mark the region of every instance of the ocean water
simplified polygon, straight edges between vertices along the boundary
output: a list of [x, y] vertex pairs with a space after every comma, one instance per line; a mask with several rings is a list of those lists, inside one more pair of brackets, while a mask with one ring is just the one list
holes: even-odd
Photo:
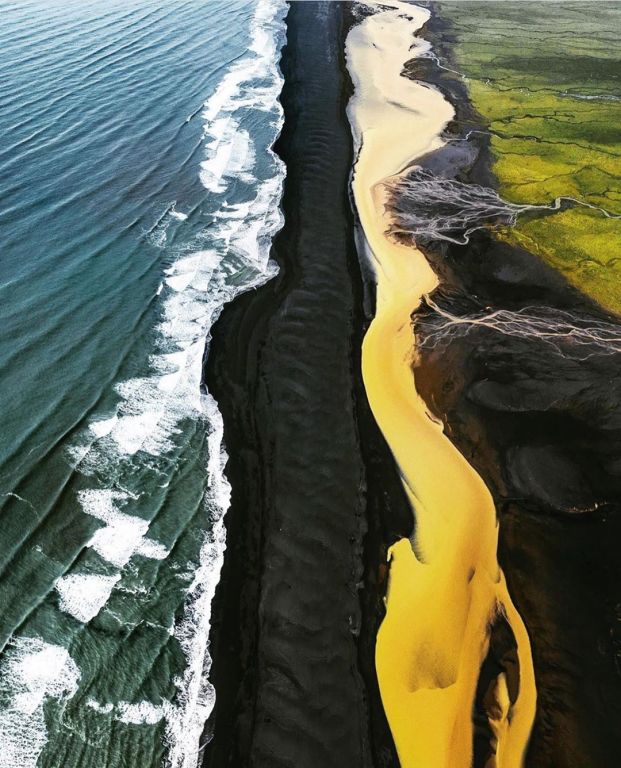
[[3, 4], [0, 31], [0, 405], [0, 768], [139, 766], [195, 766], [203, 724], [214, 703], [208, 679], [210, 605], [224, 550], [223, 515], [229, 498], [220, 414], [214, 401], [200, 386], [203, 355], [210, 328], [225, 302], [274, 275], [268, 256], [271, 238], [281, 225], [279, 206], [284, 169], [270, 148], [281, 127], [279, 52], [284, 40], [285, 0], [95, 0], [22, 0]]

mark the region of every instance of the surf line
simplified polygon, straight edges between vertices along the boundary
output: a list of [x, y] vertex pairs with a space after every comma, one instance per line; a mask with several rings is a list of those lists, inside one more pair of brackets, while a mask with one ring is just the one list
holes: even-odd
[[[376, 313], [362, 344], [362, 373], [371, 408], [397, 462], [415, 518], [415, 534], [396, 542], [389, 551], [390, 568], [385, 617], [378, 633], [375, 660], [383, 704], [403, 768], [470, 768], [473, 758], [475, 701], [484, 714], [487, 743], [486, 767], [517, 768], [522, 765], [534, 717], [536, 692], [529, 637], [513, 604], [497, 559], [498, 527], [493, 499], [481, 478], [455, 448], [416, 391], [413, 367], [416, 346], [410, 315], [439, 282], [421, 251], [388, 235], [391, 224], [385, 204], [386, 182], [402, 173], [419, 157], [444, 145], [441, 134], [455, 112], [439, 91], [402, 75], [405, 61], [430, 54], [430, 43], [414, 35], [431, 16], [427, 9], [394, 0], [384, 0], [347, 34], [346, 61], [355, 90], [347, 108], [357, 155], [352, 180], [352, 192], [362, 232], [361, 255], [373, 268], [376, 284]], [[501, 655], [500, 670], [481, 675], [490, 650], [493, 629], [501, 624], [511, 642]]]

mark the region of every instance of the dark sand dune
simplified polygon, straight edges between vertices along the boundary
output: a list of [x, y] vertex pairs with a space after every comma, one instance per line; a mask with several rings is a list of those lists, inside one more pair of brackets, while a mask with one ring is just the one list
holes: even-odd
[[[374, 640], [381, 607], [380, 563], [393, 528], [412, 524], [390, 456], [370, 416], [360, 380], [359, 353], [363, 328], [362, 288], [355, 250], [348, 187], [352, 158], [351, 139], [345, 113], [349, 84], [342, 59], [344, 24], [341, 3], [292, 3], [287, 19], [288, 41], [283, 54], [285, 128], [276, 148], [288, 166], [284, 197], [285, 226], [275, 242], [274, 255], [282, 270], [276, 280], [228, 305], [216, 326], [206, 371], [206, 381], [222, 409], [229, 460], [227, 473], [232, 485], [232, 507], [227, 517], [228, 549], [214, 607], [212, 678], [218, 698], [209, 731], [216, 734], [205, 750], [205, 766], [277, 766], [353, 768], [396, 765], [392, 743], [378, 699], [373, 661]], [[365, 559], [362, 542], [370, 520]]]

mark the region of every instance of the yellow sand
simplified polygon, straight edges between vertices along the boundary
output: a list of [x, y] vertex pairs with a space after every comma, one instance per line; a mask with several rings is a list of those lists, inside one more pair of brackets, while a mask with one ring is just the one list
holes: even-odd
[[394, 242], [385, 235], [389, 223], [384, 209], [382, 181], [402, 171], [412, 160], [442, 145], [441, 132], [454, 113], [450, 104], [435, 90], [401, 77], [404, 61], [426, 52], [427, 43], [412, 37], [430, 15], [424, 9], [391, 0], [381, 4], [379, 11], [353, 28], [347, 39], [347, 59], [355, 90], [348, 111], [359, 153], [353, 179], [354, 199], [377, 283], [377, 311], [363, 344], [363, 374], [366, 391], [376, 419], [398, 463], [416, 518], [415, 541], [399, 540], [391, 549], [387, 612], [377, 637], [376, 662], [383, 703], [403, 768], [471, 768], [473, 732], [472, 714], [478, 676], [489, 645], [489, 626], [497, 612], [504, 612], [518, 643], [520, 686], [518, 699], [512, 706], [504, 674], [497, 679], [488, 709], [490, 724], [497, 740], [496, 757], [486, 768], [516, 768], [521, 765], [534, 717], [536, 694], [528, 633], [512, 603], [497, 561], [497, 522], [493, 500], [482, 480], [447, 438], [416, 392], [412, 364], [415, 343], [410, 317], [423, 295], [436, 287], [437, 279], [420, 250]]

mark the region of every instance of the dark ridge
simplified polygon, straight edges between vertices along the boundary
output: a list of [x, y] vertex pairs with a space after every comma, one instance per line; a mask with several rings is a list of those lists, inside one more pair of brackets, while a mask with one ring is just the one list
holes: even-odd
[[[443, 419], [447, 434], [484, 479], [495, 499], [500, 523], [499, 557], [511, 594], [531, 637], [538, 696], [537, 712], [525, 768], [612, 768], [621, 764], [621, 733], [617, 725], [621, 716], [621, 561], [617, 553], [621, 532], [621, 386], [618, 353], [579, 360], [532, 338], [507, 337], [481, 327], [438, 348], [423, 347], [417, 372], [417, 387], [431, 409]], [[459, 315], [459, 307], [474, 304], [487, 310], [548, 306], [610, 322], [615, 320], [533, 253], [496, 240], [490, 232], [475, 232], [467, 245], [429, 243], [424, 250], [442, 283], [433, 300]], [[424, 166], [454, 178], [496, 188], [486, 136], [478, 132], [469, 138], [475, 153], [445, 151], [426, 158]], [[456, 107], [457, 117], [449, 131], [461, 138], [473, 127], [484, 132], [485, 124], [470, 106], [464, 82], [455, 74], [436, 68], [431, 61], [425, 64], [425, 80], [440, 88]], [[444, 65], [456, 70], [452, 55], [453, 31], [436, 7], [425, 33]], [[424, 307], [415, 317], [418, 332], [424, 337], [430, 314]]]
[[504, 614], [497, 614], [490, 628], [489, 649], [480, 671], [473, 714], [474, 729], [473, 752], [473, 768], [484, 768], [492, 764], [497, 752], [495, 739], [489, 720], [498, 718], [497, 703], [494, 691], [498, 679], [503, 673], [506, 679], [510, 704], [516, 703], [519, 691], [519, 664], [517, 654], [517, 644], [511, 627]]
[[227, 546], [221, 580], [215, 596], [210, 641], [213, 663], [210, 678], [216, 689], [216, 706], [205, 731], [204, 765], [209, 767], [394, 768], [399, 764], [381, 705], [374, 668], [375, 633], [382, 616], [385, 581], [385, 553], [391, 542], [412, 531], [412, 519], [392, 458], [371, 416], [361, 380], [360, 351], [365, 322], [362, 281], [354, 243], [354, 222], [347, 194], [353, 149], [345, 109], [351, 87], [343, 59], [344, 41], [351, 18], [348, 4], [329, 2], [291, 3], [287, 17], [287, 43], [282, 53], [284, 129], [275, 149], [287, 165], [283, 204], [286, 223], [274, 242], [272, 254], [281, 269], [275, 280], [227, 305], [215, 326], [203, 377], [223, 413], [225, 442], [229, 456], [226, 472], [232, 487], [231, 507], [226, 516]]

